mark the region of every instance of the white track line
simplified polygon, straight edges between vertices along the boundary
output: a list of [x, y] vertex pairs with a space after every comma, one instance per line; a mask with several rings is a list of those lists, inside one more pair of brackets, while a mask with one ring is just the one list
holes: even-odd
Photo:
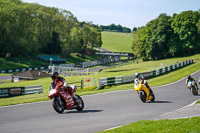
[[[198, 100], [195, 101], [193, 103], [190, 104], [185, 106], [178, 109], [170, 112], [168, 112], [153, 118], [152, 120], [159, 120], [159, 119], [156, 119], [166, 115], [175, 111], [178, 111], [181, 110], [190, 106], [194, 105]], [[129, 124], [119, 125], [119, 126], [112, 127], [113, 128], [106, 129], [102, 131], [108, 131], [108, 130], [112, 130], [113, 129], [119, 128], [123, 126], [125, 126], [131, 124], [130, 122]], [[188, 118], [188, 117], [181, 117], [181, 118]], [[178, 117], [177, 119], [179, 119]], [[200, 100], [200, 99], [199, 99]], [[151, 120], [151, 119], [150, 119]], [[136, 122], [137, 122], [137, 121]], [[133, 123], [133, 122], [132, 122]]]
[[[195, 105], [196, 102], [200, 100], [199, 98], [198, 100], [197, 100], [193, 102], [192, 103], [180, 108], [170, 112], [165, 113], [154, 118], [154, 119], [159, 120], [156, 118], [159, 118], [169, 114], [175, 112], [179, 111], [191, 106]], [[181, 118], [185, 118], [184, 117], [181, 117]], [[186, 118], [187, 118], [189, 117], [185, 117]], [[179, 119], [178, 117], [177, 119]]]

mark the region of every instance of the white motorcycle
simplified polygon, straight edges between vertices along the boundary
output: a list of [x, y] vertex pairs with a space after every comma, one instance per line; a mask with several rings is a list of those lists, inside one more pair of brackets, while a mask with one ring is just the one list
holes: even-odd
[[189, 83], [187, 85], [190, 90], [191, 91], [193, 95], [198, 95], [198, 89], [195, 83], [196, 82], [191, 80], [187, 82]]

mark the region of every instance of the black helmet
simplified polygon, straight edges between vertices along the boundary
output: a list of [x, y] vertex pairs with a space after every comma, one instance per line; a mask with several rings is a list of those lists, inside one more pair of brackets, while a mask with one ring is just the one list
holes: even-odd
[[135, 76], [137, 79], [140, 75], [140, 73], [135, 73]]
[[52, 74], [51, 75], [52, 80], [54, 80], [58, 77], [59, 73], [57, 72], [55, 72]]
[[191, 79], [191, 76], [189, 74], [188, 79]]

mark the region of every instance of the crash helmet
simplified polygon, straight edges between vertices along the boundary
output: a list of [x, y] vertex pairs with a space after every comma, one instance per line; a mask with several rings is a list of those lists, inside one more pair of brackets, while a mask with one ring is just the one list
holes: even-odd
[[55, 80], [59, 75], [59, 73], [57, 72], [53, 72], [53, 74], [51, 74], [52, 81], [53, 80]]
[[188, 79], [191, 79], [191, 76], [189, 74]]
[[138, 78], [139, 78], [140, 74], [141, 73], [135, 73], [135, 77]]

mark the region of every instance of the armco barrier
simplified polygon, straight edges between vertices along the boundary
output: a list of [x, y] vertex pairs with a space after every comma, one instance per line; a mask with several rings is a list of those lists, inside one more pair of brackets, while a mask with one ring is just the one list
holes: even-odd
[[32, 86], [18, 87], [2, 88], [0, 88], [0, 98], [4, 97], [8, 97], [15, 96], [24, 95], [38, 93], [43, 93], [43, 85], [34, 85], [36, 86]]
[[24, 94], [30, 94], [39, 93], [43, 93], [43, 85], [37, 85], [35, 86], [28, 86], [24, 87], [23, 95]]
[[[99, 79], [99, 83], [98, 88], [101, 89], [105, 86], [109, 86], [118, 84], [129, 83], [134, 81], [135, 77], [134, 73], [133, 75], [121, 76], [114, 77], [102, 78]], [[193, 63], [193, 59], [192, 59], [179, 63], [174, 64], [167, 67], [163, 67], [163, 68], [152, 71], [142, 73], [140, 74], [146, 78], [148, 78], [164, 74], [165, 73], [178, 69], [189, 64], [192, 64]]]
[[0, 69], [0, 73], [7, 73], [18, 72], [22, 72], [20, 71], [24, 72], [22, 71], [35, 70], [43, 70], [49, 68], [47, 67], [37, 67], [33, 68], [27, 68], [15, 69], [1, 70]]

